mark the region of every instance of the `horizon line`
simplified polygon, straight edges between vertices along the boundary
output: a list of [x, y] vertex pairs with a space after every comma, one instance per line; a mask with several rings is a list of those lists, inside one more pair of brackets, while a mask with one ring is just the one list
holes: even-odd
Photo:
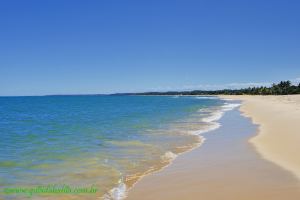
[[[238, 90], [245, 89], [251, 87], [251, 88], [256, 87], [266, 87], [266, 85], [277, 84], [275, 83], [251, 83], [253, 86], [244, 87], [236, 88], [232, 88], [214, 89], [189, 89], [183, 90], [185, 89], [179, 90], [181, 89], [155, 91], [148, 90], [150, 91], [136, 92], [123, 92], [105, 93], [107, 94], [102, 93], [98, 93], [74, 94], [52, 94], [32, 95], [0, 95], [0, 97], [37, 97], [56, 96], [102, 96], [121, 95], [136, 95], [146, 93], [159, 93], [178, 92], [184, 92], [201, 91], [205, 92], [207, 91], [211, 91], [230, 90]], [[292, 85], [296, 84], [300, 84], [300, 78], [294, 78], [296, 79], [287, 80], [285, 81], [290, 81]], [[250, 83], [235, 83], [234, 84], [238, 85], [236, 84], [247, 86], [245, 85]], [[233, 83], [229, 83], [231, 84], [223, 84], [229, 86], [233, 84]], [[280, 82], [279, 80], [278, 83]]]

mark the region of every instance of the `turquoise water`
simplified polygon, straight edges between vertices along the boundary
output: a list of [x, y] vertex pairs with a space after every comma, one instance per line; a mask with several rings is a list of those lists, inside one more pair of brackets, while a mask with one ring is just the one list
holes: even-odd
[[217, 98], [207, 97], [145, 96], [45, 96], [41, 97], [0, 97], [0, 187], [32, 186], [54, 184], [65, 184], [77, 186], [85, 186], [96, 185], [98, 189], [98, 197], [106, 194], [106, 198], [120, 198], [122, 192], [138, 178], [144, 174], [158, 169], [174, 158], [177, 154], [186, 150], [199, 143], [200, 139], [196, 131], [208, 129], [215, 117], [220, 113], [220, 109], [225, 102]]

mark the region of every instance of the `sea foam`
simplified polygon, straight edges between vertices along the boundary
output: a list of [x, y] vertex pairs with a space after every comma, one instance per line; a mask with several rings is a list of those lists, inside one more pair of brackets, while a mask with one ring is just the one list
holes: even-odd
[[221, 123], [213, 122], [215, 123], [211, 123], [207, 128], [198, 130], [196, 131], [192, 131], [191, 134], [195, 135], [199, 135], [210, 131], [218, 129], [221, 125], [219, 124]]
[[[192, 134], [199, 135], [203, 133], [217, 129], [222, 125], [218, 122], [217, 121], [221, 119], [225, 112], [228, 111], [232, 110], [235, 108], [240, 106], [242, 104], [236, 103], [225, 103], [225, 104], [221, 106], [220, 110], [213, 111], [210, 115], [211, 116], [206, 117], [202, 119], [202, 122], [205, 122], [209, 124], [210, 125], [206, 128], [201, 130], [193, 131]], [[200, 111], [201, 112], [206, 111], [208, 110], [203, 110], [203, 107]]]
[[221, 106], [221, 109], [213, 112], [212, 113], [210, 116], [202, 119], [203, 122], [210, 122], [217, 121], [223, 116], [225, 111], [229, 111], [234, 109], [235, 108], [240, 106], [242, 104], [236, 103], [225, 103], [225, 104]]
[[162, 154], [161, 159], [164, 161], [170, 161], [174, 160], [177, 156], [177, 155], [170, 151], [168, 151], [163, 155]]
[[108, 193], [103, 196], [103, 199], [106, 200], [120, 200], [124, 199], [127, 195], [127, 188], [125, 184], [124, 184], [122, 180], [120, 180], [118, 186], [113, 188], [114, 189], [111, 189]]
[[223, 116], [224, 112], [221, 110], [219, 111], [215, 111], [212, 113], [213, 114], [209, 116], [202, 119], [203, 122], [210, 122], [217, 121]]
[[229, 111], [235, 108], [240, 106], [242, 104], [236, 103], [224, 103], [226, 104], [222, 106], [224, 112], [225, 111]]
[[196, 99], [218, 99], [218, 97], [212, 96], [197, 96]]

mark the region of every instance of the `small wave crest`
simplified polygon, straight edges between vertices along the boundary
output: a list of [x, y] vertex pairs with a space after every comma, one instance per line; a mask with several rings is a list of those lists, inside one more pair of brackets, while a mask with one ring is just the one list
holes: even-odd
[[214, 112], [209, 116], [202, 119], [203, 122], [210, 122], [217, 121], [222, 117], [224, 112], [222, 111], [216, 111]]
[[234, 99], [226, 98], [222, 98], [222, 100], [229, 101], [237, 101]]
[[118, 186], [112, 189], [106, 194], [103, 197], [104, 200], [120, 200], [124, 199], [127, 195], [127, 188], [125, 182], [124, 184], [122, 180], [120, 180]]
[[210, 96], [198, 96], [194, 98], [198, 99], [220, 99], [218, 97]]
[[200, 135], [206, 132], [207, 132], [218, 129], [221, 125], [219, 124], [221, 123], [214, 122], [210, 124], [207, 128], [198, 130], [196, 131], [192, 131], [191, 134], [196, 135]]
[[170, 151], [168, 151], [163, 155], [162, 154], [161, 159], [164, 161], [170, 161], [174, 160], [177, 156], [177, 155]]
[[236, 103], [224, 103], [226, 104], [222, 106], [223, 110], [225, 111], [229, 111], [234, 109], [235, 108], [240, 106], [242, 104]]

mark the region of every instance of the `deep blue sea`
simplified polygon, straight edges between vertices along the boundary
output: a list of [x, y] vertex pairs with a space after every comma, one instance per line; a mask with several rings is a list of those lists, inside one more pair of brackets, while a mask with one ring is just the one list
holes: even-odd
[[29, 97], [0, 97], [0, 187], [24, 187], [53, 184], [66, 184], [74, 186], [86, 186], [95, 185], [98, 189], [98, 197], [104, 196], [108, 199], [117, 199], [122, 197], [130, 186], [143, 175], [159, 169], [169, 163], [179, 154], [200, 144], [202, 140], [201, 133], [220, 126], [216, 121], [221, 117], [223, 111], [232, 105], [215, 97], [171, 96], [97, 96], [51, 96]]

